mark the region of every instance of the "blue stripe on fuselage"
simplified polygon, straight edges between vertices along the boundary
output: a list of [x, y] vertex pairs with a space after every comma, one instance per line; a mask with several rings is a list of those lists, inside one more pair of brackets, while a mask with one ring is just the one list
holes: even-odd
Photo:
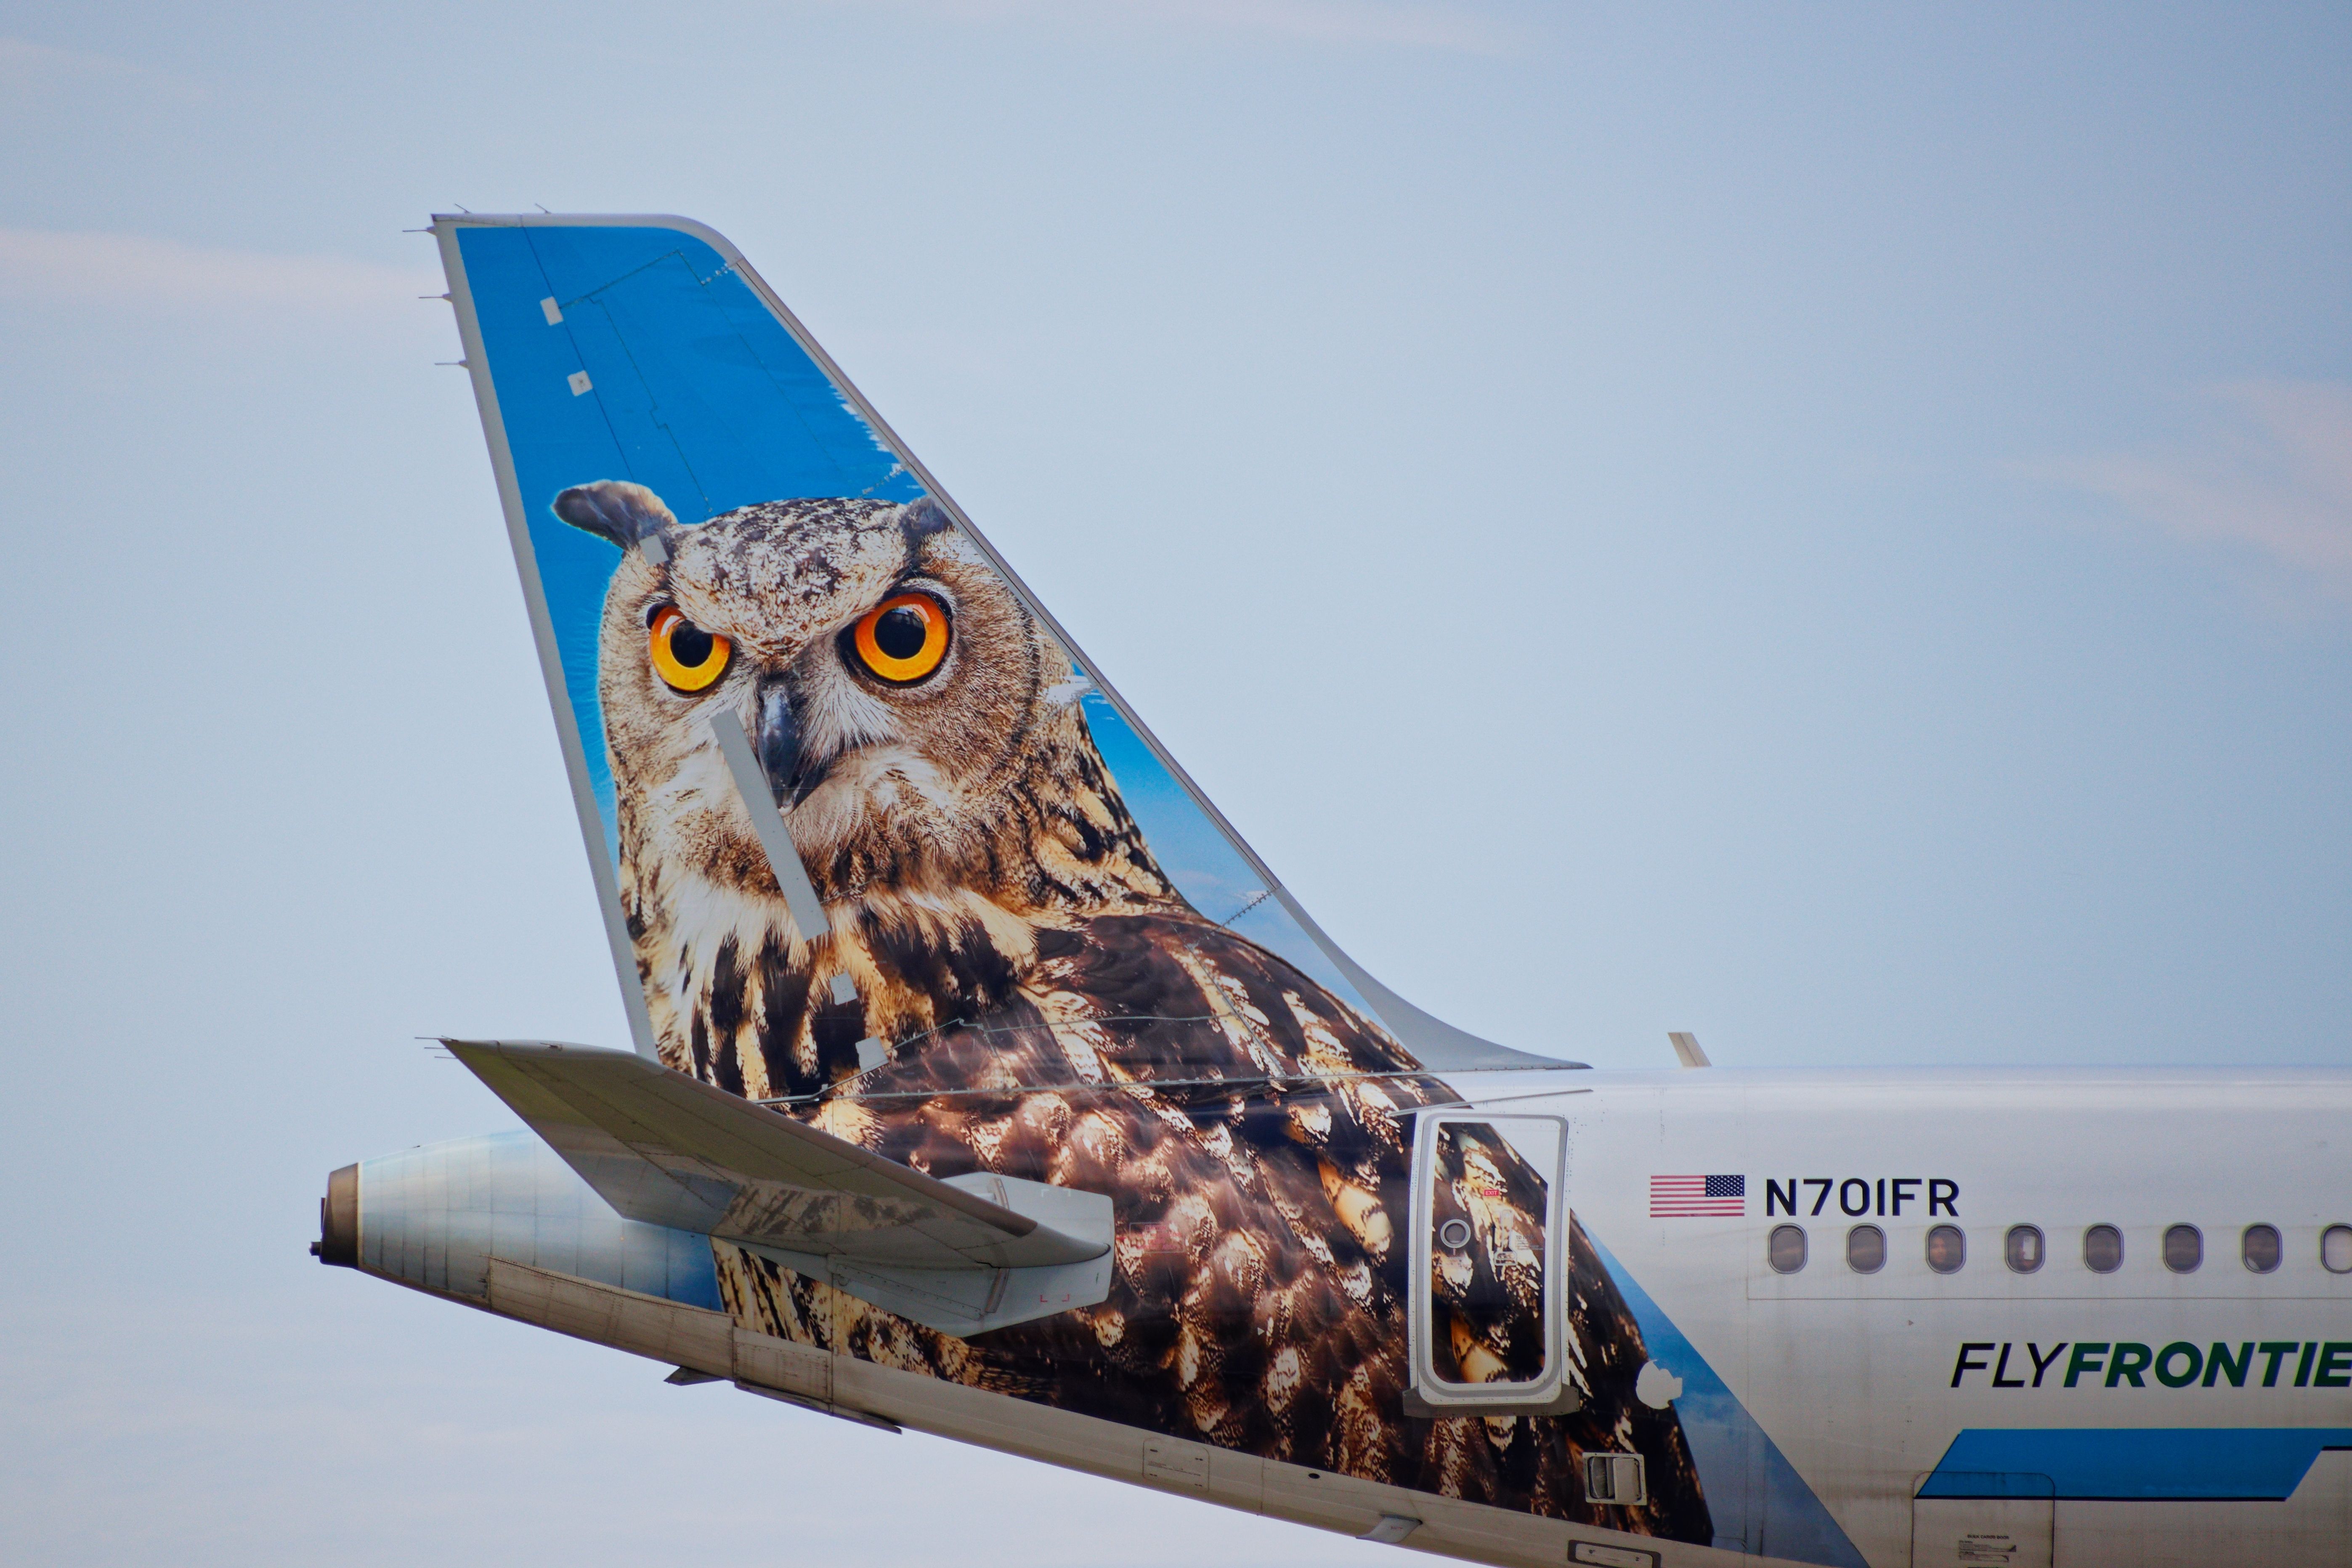
[[2293, 1493], [2323, 1449], [2352, 1447], [2352, 1428], [2190, 1427], [2187, 1428], [2077, 1428], [1966, 1429], [1958, 1436], [1917, 1496], [1931, 1498], [2053, 1496], [2060, 1499], [2134, 1500], [2283, 1500]]

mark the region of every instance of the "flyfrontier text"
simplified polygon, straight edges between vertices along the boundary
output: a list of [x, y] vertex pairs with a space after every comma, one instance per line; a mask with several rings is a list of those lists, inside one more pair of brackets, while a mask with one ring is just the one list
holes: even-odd
[[2032, 1341], [2022, 1346], [2002, 1342], [1964, 1342], [1956, 1359], [1949, 1386], [1960, 1388], [1971, 1373], [1986, 1373], [1988, 1385], [1998, 1388], [2042, 1388], [2063, 1361], [2063, 1387], [2146, 1388], [2151, 1376], [2163, 1388], [2230, 1386], [2352, 1388], [2352, 1342], [2213, 1342], [2203, 1348], [2187, 1341], [2157, 1346], [2133, 1342], [2062, 1342], [2044, 1349]]

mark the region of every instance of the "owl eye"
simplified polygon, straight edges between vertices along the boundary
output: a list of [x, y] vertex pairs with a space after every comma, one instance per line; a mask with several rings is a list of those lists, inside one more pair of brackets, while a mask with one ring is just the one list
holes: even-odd
[[950, 641], [950, 618], [945, 605], [927, 594], [907, 593], [892, 596], [856, 623], [844, 638], [858, 661], [871, 674], [892, 684], [909, 685], [928, 678], [941, 665]]
[[726, 670], [732, 651], [730, 639], [698, 627], [674, 606], [664, 606], [656, 611], [649, 626], [649, 658], [658, 676], [674, 689], [688, 693], [703, 690], [717, 681]]

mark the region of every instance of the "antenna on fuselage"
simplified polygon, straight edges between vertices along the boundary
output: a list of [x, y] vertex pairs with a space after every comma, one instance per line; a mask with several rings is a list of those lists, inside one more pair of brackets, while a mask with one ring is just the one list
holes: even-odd
[[1711, 1062], [1694, 1034], [1686, 1032], [1670, 1032], [1668, 1037], [1682, 1067], [1685, 1068], [1711, 1068]]

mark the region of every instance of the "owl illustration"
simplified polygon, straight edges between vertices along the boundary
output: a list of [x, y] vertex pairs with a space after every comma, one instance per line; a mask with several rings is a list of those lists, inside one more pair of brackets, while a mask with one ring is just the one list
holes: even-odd
[[[1706, 1510], [1675, 1416], [1633, 1396], [1645, 1356], [1636, 1323], [1580, 1231], [1571, 1234], [1570, 1357], [1586, 1406], [1573, 1416], [1422, 1419], [1404, 1415], [1409, 1159], [1416, 1109], [1460, 1101], [1377, 1024], [1276, 954], [1202, 917], [1165, 875], [1093, 742], [1075, 662], [941, 505], [847, 498], [769, 501], [686, 527], [644, 486], [604, 480], [562, 491], [556, 513], [623, 548], [602, 615], [599, 689], [616, 804], [619, 889], [661, 1057], [669, 1065], [941, 1178], [983, 1171], [1109, 1194], [1117, 1217], [1112, 1291], [1100, 1305], [959, 1340], [907, 1321], [725, 1243], [717, 1243], [728, 1306], [744, 1325], [884, 1363], [1263, 1457], [1615, 1528], [1706, 1541]], [[1539, 1350], [1534, 1275], [1456, 1262], [1433, 1279], [1443, 1346], [1465, 1381], [1528, 1377]], [[831, 929], [811, 940], [795, 924], [709, 725], [721, 710], [740, 720]], [[1542, 1230], [1540, 1181], [1500, 1145], [1484, 1152], [1477, 1224], [1498, 1240]], [[1581, 1501], [1580, 1456], [1638, 1444], [1653, 1455], [1649, 1508], [1595, 1508]]]

